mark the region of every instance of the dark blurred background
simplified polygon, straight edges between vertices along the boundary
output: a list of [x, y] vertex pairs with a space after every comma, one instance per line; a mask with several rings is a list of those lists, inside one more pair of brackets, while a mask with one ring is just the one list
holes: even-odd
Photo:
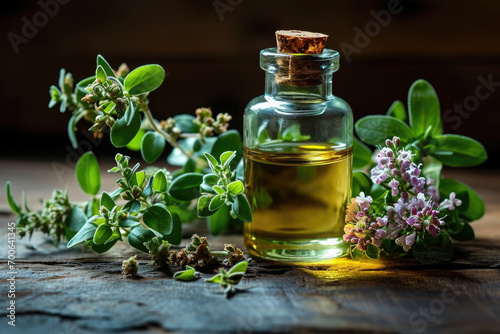
[[[124, 61], [132, 68], [149, 63], [160, 63], [169, 74], [161, 87], [150, 95], [151, 107], [156, 118], [161, 119], [180, 113], [193, 113], [197, 107], [210, 106], [216, 112], [228, 112], [235, 117], [230, 127], [241, 130], [243, 109], [249, 100], [264, 92], [264, 73], [259, 67], [259, 50], [275, 45], [274, 31], [280, 29], [302, 29], [330, 34], [327, 47], [343, 52], [340, 70], [334, 76], [334, 93], [351, 103], [356, 120], [368, 114], [383, 114], [395, 99], [406, 101], [408, 88], [415, 79], [424, 78], [431, 82], [438, 93], [443, 114], [448, 110], [445, 131], [471, 136], [481, 141], [487, 148], [490, 158], [484, 167], [492, 167], [500, 146], [500, 42], [500, 1], [424, 0], [402, 1], [389, 17], [379, 14], [385, 22], [377, 23], [373, 14], [386, 10], [396, 1], [371, 0], [325, 1], [281, 0], [277, 1], [243, 0], [190, 1], [44, 0], [38, 1], [2, 0], [0, 26], [3, 37], [0, 46], [0, 99], [2, 103], [0, 131], [3, 144], [0, 158], [5, 159], [15, 157], [59, 159], [67, 155], [68, 140], [66, 130], [69, 113], [60, 114], [58, 108], [48, 109], [50, 84], [57, 84], [59, 69], [63, 67], [74, 75], [76, 82], [94, 73], [96, 55], [101, 53], [115, 69]], [[116, 152], [107, 138], [94, 151], [99, 155]], [[37, 32], [26, 35], [26, 22], [38, 23]], [[83, 133], [90, 124], [81, 121], [79, 139], [86, 139]], [[454, 105], [464, 105], [462, 114], [453, 111]], [[360, 37], [359, 31], [367, 33], [368, 39]], [[44, 7], [49, 8], [50, 15], [44, 14]], [[484, 88], [484, 81], [494, 81]]]

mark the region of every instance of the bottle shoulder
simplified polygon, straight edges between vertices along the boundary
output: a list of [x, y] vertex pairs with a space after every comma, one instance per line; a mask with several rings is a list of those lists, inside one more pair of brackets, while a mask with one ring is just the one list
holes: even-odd
[[252, 114], [258, 113], [295, 114], [307, 114], [309, 110], [311, 114], [339, 114], [352, 115], [352, 110], [349, 104], [342, 98], [332, 95], [329, 99], [316, 103], [301, 103], [297, 101], [287, 102], [276, 102], [275, 100], [264, 95], [261, 95], [251, 100], [247, 105], [244, 112]]

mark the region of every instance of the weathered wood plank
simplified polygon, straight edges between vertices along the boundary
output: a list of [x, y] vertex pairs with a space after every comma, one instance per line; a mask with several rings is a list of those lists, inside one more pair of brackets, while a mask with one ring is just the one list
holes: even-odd
[[[477, 175], [469, 173], [466, 180], [486, 199], [487, 215], [474, 225], [477, 237], [473, 242], [457, 243], [454, 258], [450, 263], [424, 266], [410, 259], [385, 258], [379, 261], [355, 261], [343, 259], [322, 263], [294, 266], [270, 262], [253, 261], [241, 285], [248, 290], [229, 299], [224, 298], [221, 290], [202, 281], [215, 273], [219, 268], [203, 270], [201, 279], [194, 282], [179, 282], [172, 279], [176, 266], [165, 272], [148, 265], [149, 259], [146, 254], [139, 254], [139, 278], [126, 278], [121, 275], [121, 261], [137, 252], [124, 243], [105, 254], [99, 255], [77, 248], [68, 250], [62, 245], [56, 248], [40, 234], [35, 234], [31, 242], [23, 239], [16, 242], [16, 332], [7, 327], [5, 290], [0, 292], [1, 333], [47, 333], [73, 333], [124, 332], [128, 333], [153, 332], [254, 333], [262, 332], [329, 333], [333, 331], [347, 332], [469, 333], [473, 332], [494, 333], [500, 324], [498, 317], [500, 310], [500, 243], [496, 226], [499, 207], [496, 201], [500, 177], [489, 174]], [[233, 242], [241, 248], [242, 242], [240, 235], [210, 237], [211, 248], [221, 248], [226, 242]], [[5, 258], [7, 246], [6, 224], [13, 216], [0, 216], [0, 250]], [[0, 260], [0, 280], [4, 281], [9, 278], [6, 261]], [[192, 228], [199, 231], [205, 226], [199, 225]]]

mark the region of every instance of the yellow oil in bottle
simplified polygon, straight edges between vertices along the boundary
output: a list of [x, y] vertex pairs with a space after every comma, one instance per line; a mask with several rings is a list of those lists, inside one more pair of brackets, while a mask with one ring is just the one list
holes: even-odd
[[244, 233], [245, 245], [251, 254], [263, 258], [296, 261], [309, 261], [329, 259], [344, 255], [346, 251], [342, 238], [346, 204], [351, 194], [352, 148], [335, 150], [328, 144], [311, 144], [301, 145], [289, 143], [278, 147], [273, 147], [272, 151], [248, 149], [244, 149], [246, 193], [253, 210], [253, 221], [245, 224]]

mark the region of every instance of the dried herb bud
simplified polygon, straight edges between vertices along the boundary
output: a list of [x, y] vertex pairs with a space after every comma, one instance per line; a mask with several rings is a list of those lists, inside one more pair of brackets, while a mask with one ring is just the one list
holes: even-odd
[[[193, 234], [191, 238], [192, 242], [193, 245], [197, 246], [203, 243], [202, 240], [203, 239], [199, 237], [198, 234]], [[206, 239], [205, 237], [205, 241], [206, 243]]]
[[214, 134], [213, 128], [211, 127], [206, 127], [203, 132], [203, 136], [208, 137], [212, 137]]
[[134, 185], [132, 191], [133, 197], [137, 199], [138, 198], [141, 196], [142, 190], [141, 188], [136, 185]]
[[105, 206], [101, 206], [100, 209], [100, 213], [102, 214], [106, 214], [106, 216], [109, 212], [109, 211]]
[[138, 268], [137, 255], [131, 257], [127, 260], [124, 260], [122, 266], [123, 271], [122, 273], [123, 275], [132, 276], [136, 276], [138, 271]]
[[98, 96], [96, 94], [90, 93], [83, 97], [81, 101], [88, 102], [86, 103], [92, 104], [99, 100]]
[[128, 64], [123, 63], [119, 66], [118, 70], [114, 71], [116, 76], [118, 77], [125, 78], [128, 74], [130, 71], [127, 65]]
[[121, 188], [123, 189], [127, 187], [127, 186], [123, 179], [119, 179], [118, 181], [117, 179], [117, 185]]
[[106, 120], [106, 124], [111, 128], [114, 124], [115, 123], [115, 119], [113, 117], [109, 116], [108, 116]]
[[127, 191], [121, 194], [122, 199], [127, 200], [125, 201], [129, 201], [135, 199], [131, 192], [129, 191]]
[[120, 87], [116, 84], [113, 84], [107, 88], [108, 94], [111, 98], [117, 97], [121, 91]]

